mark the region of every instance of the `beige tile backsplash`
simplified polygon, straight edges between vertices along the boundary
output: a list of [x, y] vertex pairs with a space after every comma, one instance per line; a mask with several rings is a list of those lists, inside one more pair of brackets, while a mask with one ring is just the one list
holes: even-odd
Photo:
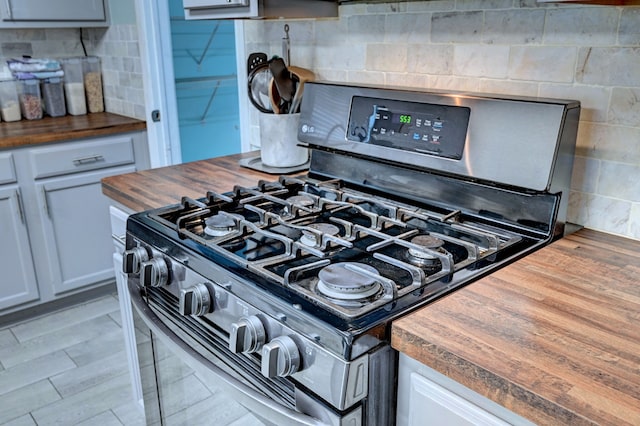
[[[640, 239], [640, 7], [623, 7], [545, 4], [532, 0], [446, 0], [434, 1], [345, 4], [340, 7], [340, 19], [311, 21], [289, 21], [292, 63], [313, 69], [321, 79], [430, 88], [578, 99], [583, 103], [570, 201], [570, 220], [590, 228]], [[246, 52], [263, 51], [270, 55], [279, 54], [284, 21], [247, 21], [245, 25]]]
[[137, 27], [133, 25], [112, 25], [108, 28], [84, 29], [4, 29], [0, 30], [0, 62], [6, 64], [6, 59], [26, 55], [36, 58], [60, 58], [84, 55], [83, 42], [88, 55], [100, 56], [102, 62], [105, 109], [110, 112], [140, 119], [145, 119], [145, 112], [141, 65], [138, 43]]

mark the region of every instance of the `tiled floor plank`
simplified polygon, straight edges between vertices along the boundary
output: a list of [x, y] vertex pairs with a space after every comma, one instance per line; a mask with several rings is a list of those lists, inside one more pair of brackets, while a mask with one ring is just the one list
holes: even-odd
[[12, 392], [29, 385], [70, 370], [75, 369], [76, 365], [67, 355], [64, 351], [57, 351], [50, 354], [47, 354], [35, 359], [24, 362], [0, 372], [0, 395]]
[[115, 406], [121, 405], [131, 399], [131, 391], [128, 374], [123, 374], [93, 387], [85, 391], [74, 394], [32, 412], [32, 414], [38, 425], [74, 425], [91, 418]]
[[16, 346], [18, 343], [17, 339], [15, 337], [11, 331], [7, 328], [7, 329], [0, 330], [0, 350], [5, 349]]
[[37, 426], [30, 414], [26, 414], [22, 416], [8, 422], [4, 423], [3, 422], [3, 426]]
[[85, 341], [65, 348], [65, 351], [68, 355], [79, 367], [99, 361], [101, 359], [124, 350], [124, 339], [122, 329], [116, 328], [111, 331], [102, 335], [98, 338]]
[[44, 335], [39, 336], [25, 342], [20, 345], [20, 350], [16, 351], [14, 347], [0, 349], [0, 360], [5, 368], [11, 367], [27, 360], [34, 359], [49, 353], [83, 342], [98, 338], [103, 335], [119, 328], [106, 314], [102, 316], [80, 323], [69, 326]]
[[99, 317], [114, 312], [119, 312], [119, 305], [117, 299], [112, 296], [106, 296], [66, 309], [49, 314], [32, 320], [26, 321], [11, 327], [12, 332], [21, 343], [74, 325], [83, 323], [90, 319]]
[[108, 410], [97, 415], [91, 418], [77, 424], [77, 426], [97, 426], [95, 425], [104, 426], [122, 426], [122, 424], [112, 411]]
[[113, 408], [111, 409], [118, 418], [123, 425], [130, 426], [145, 426], [144, 409], [137, 401], [130, 400], [126, 403]]
[[77, 368], [73, 370], [66, 371], [50, 378], [51, 382], [63, 398], [85, 391], [89, 391], [93, 388], [116, 377], [124, 374], [128, 375], [128, 370], [126, 366], [127, 361], [125, 352], [123, 350], [111, 355], [106, 355], [101, 359], [97, 359], [93, 362]]
[[16, 419], [29, 413], [35, 409], [48, 406], [55, 401], [62, 399], [55, 389], [47, 379], [42, 381], [23, 387], [15, 391], [0, 396], [0, 424]]

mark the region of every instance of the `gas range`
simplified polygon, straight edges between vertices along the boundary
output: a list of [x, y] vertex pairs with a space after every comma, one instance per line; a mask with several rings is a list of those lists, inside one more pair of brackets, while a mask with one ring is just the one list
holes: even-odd
[[311, 149], [311, 167], [308, 174], [255, 183], [255, 187], [236, 187], [223, 194], [210, 192], [197, 199], [183, 198], [179, 204], [133, 215], [128, 222], [124, 269], [129, 275], [130, 290], [175, 334], [206, 358], [222, 360], [239, 382], [245, 382], [267, 400], [290, 411], [291, 425], [319, 420], [327, 424], [392, 424], [396, 356], [389, 346], [391, 321], [528, 253], [562, 235], [579, 111], [578, 102], [425, 92], [313, 82], [306, 88], [298, 138]]

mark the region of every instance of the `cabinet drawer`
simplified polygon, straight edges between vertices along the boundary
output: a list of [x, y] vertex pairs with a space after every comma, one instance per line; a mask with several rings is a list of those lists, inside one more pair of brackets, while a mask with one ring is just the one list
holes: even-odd
[[17, 181], [12, 153], [0, 153], [0, 184], [4, 184], [13, 183]]
[[135, 160], [133, 148], [133, 138], [129, 136], [117, 136], [119, 137], [104, 138], [91, 142], [71, 143], [44, 148], [33, 149], [30, 154], [35, 179], [104, 168], [121, 165], [132, 164]]

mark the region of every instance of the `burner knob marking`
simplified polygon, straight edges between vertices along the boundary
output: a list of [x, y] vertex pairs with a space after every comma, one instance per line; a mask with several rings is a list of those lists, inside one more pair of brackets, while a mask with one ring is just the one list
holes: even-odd
[[206, 284], [202, 283], [198, 283], [180, 291], [179, 306], [179, 310], [182, 315], [202, 316], [212, 311], [212, 295], [210, 290]]
[[264, 326], [261, 320], [257, 316], [254, 315], [241, 318], [237, 323], [233, 323], [230, 336], [229, 347], [230, 350], [235, 353], [249, 353], [258, 352], [264, 345], [266, 338], [266, 334]]
[[268, 378], [272, 378], [277, 376], [284, 377], [290, 376], [298, 371], [300, 367], [300, 352], [294, 340], [288, 336], [280, 336], [275, 338], [269, 343], [264, 345], [262, 349], [261, 371], [264, 376]]
[[131, 249], [127, 250], [123, 253], [123, 273], [138, 273], [140, 270], [141, 264], [149, 260], [149, 256], [147, 250], [143, 247], [138, 246]]
[[168, 266], [166, 261], [161, 258], [152, 258], [152, 259], [141, 264], [140, 279], [142, 285], [146, 287], [159, 287], [168, 284], [169, 278]]

